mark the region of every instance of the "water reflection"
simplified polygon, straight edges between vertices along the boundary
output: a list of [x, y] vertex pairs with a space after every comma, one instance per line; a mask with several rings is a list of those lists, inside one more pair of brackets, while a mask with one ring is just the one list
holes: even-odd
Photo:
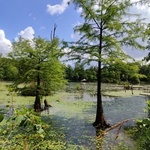
[[[146, 100], [144, 96], [135, 96], [123, 98], [118, 97], [120, 98], [108, 97], [102, 97], [104, 110], [105, 115], [107, 119], [112, 124], [113, 124], [122, 120], [130, 118], [142, 118], [147, 117], [148, 114], [144, 112], [144, 109], [147, 108]], [[76, 95], [75, 96], [75, 100], [81, 100], [84, 102], [91, 102], [95, 103], [97, 99], [96, 100], [96, 96], [91, 96], [89, 93], [85, 92], [80, 92]], [[91, 110], [93, 110], [93, 114], [95, 112], [96, 108], [96, 103]]]
[[[77, 99], [81, 100], [85, 102], [96, 102], [97, 100], [96, 95], [94, 94], [88, 93], [90, 92], [79, 91], [77, 94], [76, 92], [75, 99]], [[111, 101], [115, 99], [114, 97], [104, 96], [102, 97], [103, 101]]]
[[[102, 98], [103, 102], [104, 112], [107, 119], [111, 120], [112, 123], [114, 123], [124, 119], [133, 118], [140, 118], [147, 117], [147, 113], [144, 112], [144, 109], [147, 108], [146, 100], [144, 96], [135, 96], [123, 98], [119, 97], [119, 98], [112, 97], [106, 96], [108, 97], [103, 96]], [[78, 99], [80, 99], [85, 102], [93, 102], [95, 103], [97, 99], [96, 100], [96, 96], [92, 96], [88, 93], [86, 92], [81, 92], [83, 93], [79, 93], [79, 95]], [[95, 104], [93, 110], [96, 110]]]

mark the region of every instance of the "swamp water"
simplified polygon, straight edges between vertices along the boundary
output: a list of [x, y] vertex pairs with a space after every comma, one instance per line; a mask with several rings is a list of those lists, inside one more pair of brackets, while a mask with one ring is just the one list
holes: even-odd
[[[44, 114], [43, 112], [43, 119], [50, 124], [51, 128], [50, 134], [55, 131], [57, 135], [57, 139], [64, 143], [65, 149], [72, 150], [97, 150], [101, 149], [106, 150], [112, 150], [117, 148], [120, 143], [126, 146], [130, 149], [133, 149], [133, 142], [124, 132], [124, 126], [131, 126], [136, 123], [132, 120], [124, 124], [121, 130], [119, 133], [119, 137], [115, 140], [118, 129], [115, 129], [106, 134], [102, 141], [101, 140], [97, 140], [96, 135], [96, 131], [92, 124], [95, 120], [96, 108], [96, 97], [91, 95], [89, 92], [83, 91], [79, 91], [74, 93], [68, 93], [59, 100], [50, 102], [52, 106], [50, 109], [50, 115]], [[131, 97], [122, 98], [120, 97], [116, 98], [108, 97], [103, 97], [103, 103], [104, 113], [107, 121], [112, 125], [123, 120], [131, 118], [137, 119], [147, 117], [147, 113], [144, 112], [144, 109], [147, 108], [146, 102], [146, 98], [143, 96], [133, 96]]]
[[[68, 88], [68, 92], [58, 93], [56, 97], [51, 99], [47, 98], [52, 106], [50, 109], [50, 114], [45, 113], [47, 112], [42, 112], [42, 117], [43, 121], [49, 124], [50, 128], [48, 132], [49, 137], [47, 138], [56, 143], [54, 150], [112, 150], [117, 149], [118, 145], [122, 143], [124, 145], [128, 147], [132, 150], [135, 143], [125, 134], [124, 130], [124, 126], [131, 126], [135, 124], [135, 121], [130, 121], [124, 124], [120, 132], [119, 133], [119, 137], [115, 140], [118, 129], [115, 129], [106, 134], [102, 140], [97, 139], [96, 135], [96, 131], [92, 124], [95, 120], [96, 108], [96, 98], [95, 94], [96, 89], [96, 85], [87, 83], [88, 84], [82, 85], [83, 90], [76, 91], [75, 88], [77, 85], [70, 84]], [[148, 114], [144, 112], [144, 109], [147, 108], [146, 99], [144, 96], [137, 96], [133, 95], [133, 96], [123, 98], [119, 97], [103, 97], [103, 102], [104, 114], [108, 123], [112, 125], [123, 120], [131, 118], [142, 118], [147, 117]], [[107, 86], [108, 90], [110, 90], [114, 87]], [[0, 107], [4, 107], [2, 104]]]

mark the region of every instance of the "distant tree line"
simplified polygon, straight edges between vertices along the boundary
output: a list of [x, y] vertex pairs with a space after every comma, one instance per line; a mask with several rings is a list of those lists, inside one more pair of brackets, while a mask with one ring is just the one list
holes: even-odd
[[[105, 64], [102, 68], [102, 82], [107, 83], [116, 83], [120, 84], [124, 82], [128, 82], [133, 84], [146, 83], [150, 83], [150, 66], [149, 64], [141, 65], [141, 63], [139, 62], [132, 62], [134, 63], [128, 62], [124, 62], [120, 60], [115, 60], [115, 61], [108, 64]], [[97, 66], [84, 67], [82, 64], [78, 63], [76, 63], [74, 67], [70, 65], [69, 65], [65, 67], [66, 79], [71, 82], [79, 82], [83, 80], [84, 79], [89, 82], [95, 82], [97, 79]], [[17, 60], [4, 57], [0, 56], [0, 80], [3, 81], [12, 81], [17, 77], [18, 71], [22, 71], [18, 68], [17, 67], [18, 65]]]
[[73, 67], [70, 65], [66, 66], [66, 78], [68, 81], [75, 82], [79, 82], [84, 79], [86, 79], [88, 81], [93, 82], [97, 80], [97, 67], [93, 66], [89, 67], [90, 68], [86, 68], [81, 64], [77, 63], [76, 62], [75, 67]]
[[[139, 62], [124, 62], [120, 60], [115, 60], [115, 61], [108, 64], [105, 64], [102, 68], [102, 82], [105, 83], [115, 83], [119, 84], [127, 82], [133, 84], [146, 83], [150, 83], [150, 65], [141, 65], [141, 63]], [[93, 66], [87, 67], [85, 68], [82, 64], [76, 63], [74, 67], [73, 67], [70, 65], [66, 66], [66, 79], [71, 82], [79, 82], [83, 80], [84, 79], [89, 82], [93, 82], [97, 80], [97, 66]]]

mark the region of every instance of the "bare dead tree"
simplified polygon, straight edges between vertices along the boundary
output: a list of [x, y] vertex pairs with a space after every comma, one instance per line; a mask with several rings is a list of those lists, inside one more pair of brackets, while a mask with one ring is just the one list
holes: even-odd
[[54, 26], [53, 31], [51, 31], [50, 39], [53, 40], [55, 37], [56, 30], [57, 26], [55, 23]]

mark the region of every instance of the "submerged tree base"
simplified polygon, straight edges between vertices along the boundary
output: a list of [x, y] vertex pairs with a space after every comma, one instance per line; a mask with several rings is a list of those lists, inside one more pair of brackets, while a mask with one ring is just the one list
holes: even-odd
[[[105, 130], [105, 129], [110, 127], [110, 124], [107, 123], [103, 113], [103, 110], [102, 107], [100, 112], [97, 112], [96, 118], [94, 124], [93, 122], [93, 126], [97, 129], [100, 129]], [[97, 109], [99, 110], [98, 107]]]
[[106, 128], [110, 128], [111, 126], [111, 125], [106, 123], [104, 124], [99, 123], [95, 122], [94, 121], [93, 125], [96, 129], [100, 129], [105, 130]]
[[37, 96], [34, 103], [34, 109], [37, 113], [38, 112], [42, 111], [40, 100]]
[[34, 111], [36, 112], [40, 112], [44, 110], [37, 104], [38, 105], [34, 104]]
[[107, 128], [111, 127], [111, 125], [107, 123], [103, 115], [101, 118], [102, 119], [96, 119], [96, 120], [93, 124], [93, 125], [96, 129], [100, 129], [105, 130]]

